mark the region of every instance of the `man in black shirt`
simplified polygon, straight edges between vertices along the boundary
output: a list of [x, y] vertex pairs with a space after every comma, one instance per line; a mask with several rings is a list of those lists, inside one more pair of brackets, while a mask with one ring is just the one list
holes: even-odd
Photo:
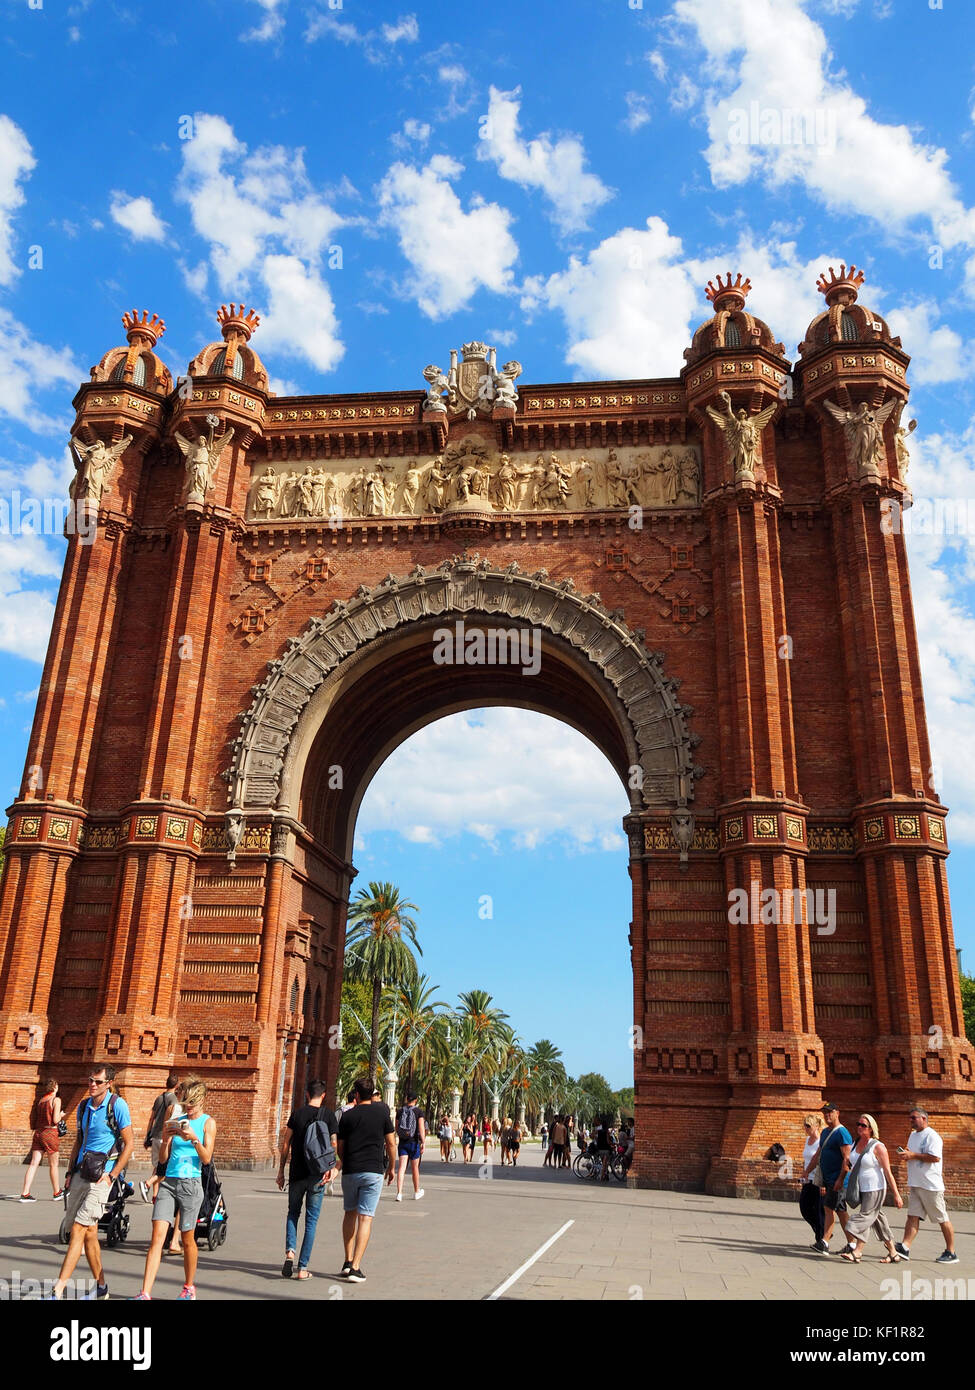
[[[281, 1191], [285, 1186], [284, 1169], [290, 1152], [288, 1207], [286, 1230], [286, 1257], [281, 1272], [283, 1277], [305, 1279], [312, 1277], [307, 1267], [312, 1252], [321, 1205], [326, 1187], [334, 1178], [334, 1168], [321, 1177], [310, 1174], [305, 1155], [305, 1134], [311, 1124], [322, 1119], [326, 1121], [333, 1148], [336, 1147], [338, 1125], [333, 1112], [324, 1106], [325, 1086], [320, 1080], [314, 1080], [308, 1085], [307, 1102], [289, 1116], [280, 1147], [280, 1162], [276, 1182]], [[298, 1220], [303, 1201], [305, 1205], [304, 1234], [296, 1272], [294, 1264]]]
[[374, 1100], [374, 1080], [366, 1076], [355, 1083], [357, 1103], [352, 1109], [344, 1111], [339, 1123], [337, 1150], [342, 1169], [342, 1183], [344, 1203], [343, 1236], [345, 1255], [342, 1275], [352, 1282], [365, 1282], [361, 1262], [371, 1234], [372, 1219], [379, 1201], [385, 1167], [385, 1182], [393, 1182], [396, 1165], [395, 1131], [388, 1107], [380, 1100]]

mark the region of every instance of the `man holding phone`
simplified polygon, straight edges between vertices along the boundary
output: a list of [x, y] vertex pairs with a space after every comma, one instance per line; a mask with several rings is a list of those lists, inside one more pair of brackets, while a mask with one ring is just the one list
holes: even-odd
[[73, 1273], [83, 1248], [96, 1284], [96, 1299], [109, 1298], [108, 1285], [104, 1280], [98, 1235], [98, 1223], [106, 1208], [114, 1173], [123, 1173], [134, 1147], [130, 1113], [126, 1102], [110, 1089], [116, 1073], [112, 1066], [95, 1066], [88, 1078], [88, 1098], [79, 1105], [77, 1113], [77, 1130], [65, 1181], [67, 1191], [66, 1219], [70, 1226], [68, 1249], [50, 1297], [60, 1299], [67, 1281]]
[[896, 1244], [895, 1249], [902, 1258], [909, 1259], [911, 1245], [918, 1232], [920, 1221], [927, 1217], [938, 1222], [945, 1240], [945, 1250], [934, 1262], [941, 1263], [957, 1263], [959, 1258], [954, 1248], [954, 1233], [948, 1217], [944, 1196], [945, 1189], [942, 1164], [943, 1142], [941, 1135], [930, 1126], [927, 1112], [918, 1106], [909, 1113], [912, 1129], [906, 1148], [900, 1145], [896, 1151], [907, 1163], [909, 1192], [908, 1212], [903, 1241]]

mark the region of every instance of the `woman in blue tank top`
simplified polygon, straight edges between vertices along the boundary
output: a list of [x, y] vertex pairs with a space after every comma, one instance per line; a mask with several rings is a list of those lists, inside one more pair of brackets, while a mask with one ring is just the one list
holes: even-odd
[[216, 1135], [216, 1122], [201, 1109], [206, 1092], [205, 1082], [189, 1077], [177, 1090], [186, 1113], [168, 1122], [164, 1129], [157, 1172], [162, 1174], [152, 1212], [152, 1238], [147, 1256], [142, 1290], [136, 1300], [148, 1300], [157, 1273], [168, 1228], [178, 1220], [182, 1239], [185, 1284], [178, 1300], [196, 1299], [195, 1276], [198, 1255], [195, 1237], [196, 1222], [203, 1199], [202, 1166], [211, 1161]]

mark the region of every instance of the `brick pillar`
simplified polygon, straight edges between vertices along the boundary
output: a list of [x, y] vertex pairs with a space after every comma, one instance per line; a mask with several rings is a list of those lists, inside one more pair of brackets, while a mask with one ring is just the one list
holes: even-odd
[[890, 523], [881, 501], [889, 486], [850, 478], [834, 490], [832, 502], [833, 539], [843, 616], [842, 632], [859, 800], [854, 812], [855, 835], [866, 888], [866, 909], [872, 956], [874, 1034], [868, 1074], [876, 1089], [868, 1099], [885, 1134], [900, 1144], [908, 1130], [907, 1112], [914, 1101], [929, 1109], [934, 1127], [946, 1136], [946, 1169], [954, 1200], [975, 1201], [975, 1048], [965, 1037], [944, 860], [948, 852], [944, 809], [934, 792], [903, 534]]
[[[774, 437], [767, 426], [763, 443], [763, 475], [754, 481], [725, 478], [705, 497], [714, 561], [716, 666], [721, 724], [721, 774], [720, 837], [729, 910], [728, 945], [731, 1029], [726, 1041], [730, 1092], [724, 1129], [707, 1178], [708, 1191], [739, 1195], [765, 1187], [774, 1195], [793, 1191], [762, 1156], [772, 1142], [789, 1140], [799, 1114], [818, 1103], [824, 1075], [823, 1049], [814, 1021], [808, 911], [805, 897], [806, 809], [798, 788], [788, 649], [789, 634], [777, 523], [781, 494], [775, 482]], [[711, 439], [711, 457], [724, 443]]]

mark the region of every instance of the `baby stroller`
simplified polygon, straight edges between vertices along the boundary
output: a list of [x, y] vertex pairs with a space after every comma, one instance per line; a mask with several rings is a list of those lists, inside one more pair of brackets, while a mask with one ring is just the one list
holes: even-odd
[[[195, 1236], [198, 1247], [206, 1244], [211, 1252], [224, 1243], [227, 1232], [228, 1212], [214, 1164], [203, 1164], [201, 1175], [203, 1190], [203, 1201], [196, 1221]], [[168, 1250], [176, 1229], [170, 1225], [163, 1248]]]
[[[98, 1230], [104, 1233], [106, 1247], [112, 1247], [124, 1241], [128, 1236], [130, 1217], [125, 1211], [125, 1204], [134, 1191], [133, 1185], [123, 1175], [114, 1177], [109, 1190], [109, 1196], [105, 1211], [98, 1223]], [[66, 1212], [68, 1192], [64, 1194], [65, 1215], [62, 1219], [58, 1235], [60, 1243], [67, 1245], [70, 1239], [70, 1227]]]

